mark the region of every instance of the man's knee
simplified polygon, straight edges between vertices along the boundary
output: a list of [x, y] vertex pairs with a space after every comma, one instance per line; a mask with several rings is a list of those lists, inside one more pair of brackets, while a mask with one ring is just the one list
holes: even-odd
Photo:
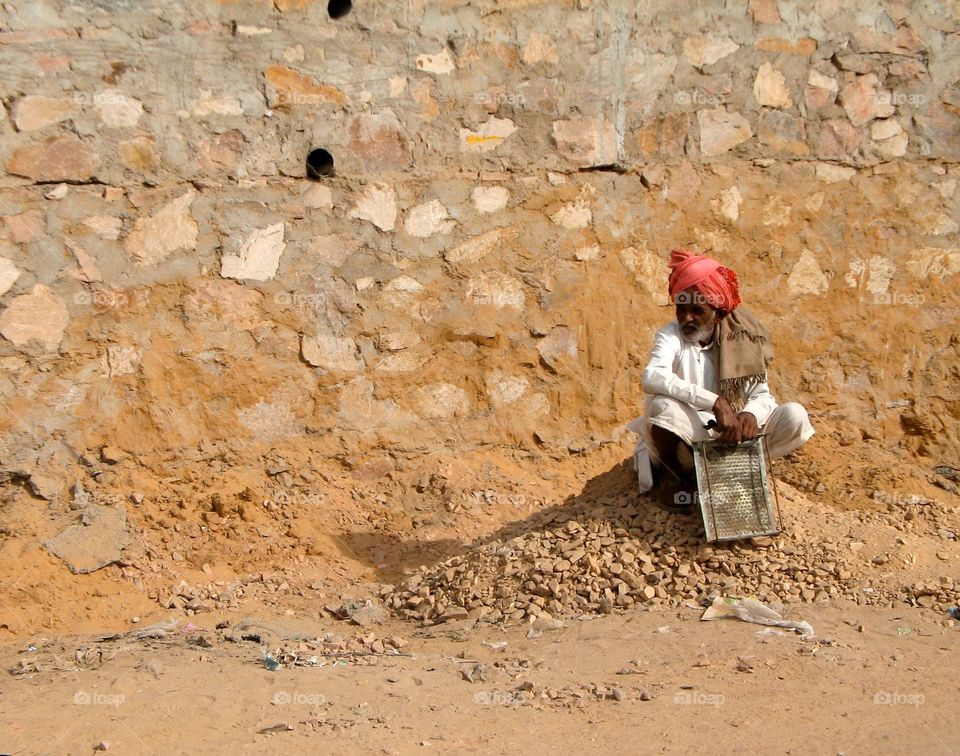
[[768, 448], [772, 459], [788, 454], [801, 446], [814, 435], [814, 431], [809, 421], [809, 417], [805, 408], [797, 403], [785, 403], [776, 410], [777, 415], [775, 423], [771, 418], [771, 426], [768, 430]]
[[650, 421], [655, 424], [658, 418], [667, 417], [674, 417], [681, 403], [677, 400], [667, 395], [655, 395], [649, 401], [647, 412], [647, 416]]
[[780, 405], [779, 409], [781, 416], [780, 421], [784, 427], [794, 431], [802, 431], [809, 426], [809, 417], [806, 409], [801, 404], [794, 402], [791, 402]]

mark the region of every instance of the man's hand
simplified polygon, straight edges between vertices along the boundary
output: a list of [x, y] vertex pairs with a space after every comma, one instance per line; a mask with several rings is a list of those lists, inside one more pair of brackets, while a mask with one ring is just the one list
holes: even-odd
[[739, 428], [739, 420], [728, 400], [721, 396], [717, 398], [713, 407], [713, 411], [718, 427], [718, 432], [722, 435], [730, 430]]
[[752, 413], [747, 412], [735, 413], [730, 404], [724, 397], [718, 397], [713, 408], [714, 413], [717, 423], [721, 441], [733, 445], [755, 438], [759, 430], [756, 418]]
[[740, 422], [741, 441], [746, 441], [754, 439], [757, 435], [759, 431], [758, 423], [755, 416], [749, 412], [740, 412], [737, 416]]

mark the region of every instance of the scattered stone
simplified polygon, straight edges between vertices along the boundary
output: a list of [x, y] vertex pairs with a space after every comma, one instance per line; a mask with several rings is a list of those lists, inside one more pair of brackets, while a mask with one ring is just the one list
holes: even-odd
[[564, 205], [550, 216], [551, 220], [558, 225], [570, 230], [587, 228], [592, 221], [592, 212], [589, 206], [583, 201], [579, 201], [574, 203]]
[[777, 0], [750, 0], [749, 5], [749, 9], [752, 17], [755, 22], [760, 24], [771, 25], [780, 23], [781, 19], [778, 8]]
[[825, 158], [846, 158], [855, 154], [859, 146], [859, 135], [857, 129], [844, 119], [831, 119], [821, 122], [820, 135], [819, 156]]
[[521, 56], [524, 63], [531, 65], [542, 62], [550, 64], [555, 64], [559, 62], [560, 58], [557, 48], [552, 36], [546, 33], [532, 32], [528, 38], [526, 43], [522, 49]]
[[365, 628], [384, 623], [387, 618], [386, 612], [381, 605], [368, 598], [364, 600], [346, 600], [338, 607], [326, 607], [336, 618], [348, 620], [357, 625]]
[[725, 218], [731, 222], [736, 222], [739, 217], [739, 209], [743, 199], [738, 187], [735, 186], [721, 191], [719, 198], [713, 200], [712, 204], [714, 209], [720, 216]]
[[8, 292], [19, 277], [20, 272], [12, 261], [4, 257], [0, 257], [0, 296]]
[[39, 210], [31, 210], [19, 214], [2, 216], [9, 240], [18, 244], [28, 244], [41, 238], [45, 233], [45, 214]]
[[830, 163], [821, 162], [816, 164], [816, 174], [817, 178], [828, 183], [836, 183], [842, 181], [848, 181], [856, 175], [856, 169], [851, 167], [838, 165]]
[[10, 115], [18, 131], [32, 131], [41, 129], [68, 119], [78, 110], [77, 103], [73, 100], [53, 98], [36, 95], [29, 95], [20, 98], [13, 103], [10, 110]]
[[159, 166], [159, 158], [157, 154], [155, 138], [145, 136], [119, 142], [118, 149], [121, 160], [126, 167], [135, 171], [155, 171]]
[[112, 446], [104, 446], [101, 450], [100, 456], [101, 460], [109, 464], [117, 464], [127, 459], [129, 455], [119, 448]]
[[268, 67], [264, 72], [264, 77], [268, 85], [268, 104], [272, 107], [316, 106], [322, 104], [346, 105], [347, 97], [341, 90], [334, 86], [315, 82], [311, 76], [303, 74], [286, 66], [275, 64]]
[[550, 366], [556, 368], [559, 362], [565, 358], [576, 359], [578, 354], [578, 345], [576, 333], [573, 329], [563, 326], [559, 326], [552, 329], [543, 339], [538, 342], [537, 347], [542, 359]]
[[240, 116], [245, 113], [239, 99], [235, 97], [215, 97], [212, 92], [201, 88], [197, 99], [192, 108], [192, 114], [197, 117], [207, 117], [212, 115], [227, 116]]
[[409, 234], [417, 238], [426, 238], [435, 234], [445, 234], [450, 232], [456, 224], [450, 217], [445, 206], [437, 200], [433, 199], [410, 210], [404, 223], [404, 230]]
[[415, 61], [417, 69], [429, 73], [440, 75], [445, 75], [450, 73], [455, 69], [455, 65], [448, 51], [445, 47], [435, 54], [431, 54], [425, 53], [418, 56]]
[[366, 188], [358, 200], [354, 209], [351, 213], [350, 217], [369, 221], [383, 231], [393, 231], [397, 215], [396, 198], [393, 188], [385, 184], [374, 184]]
[[446, 383], [435, 383], [416, 389], [415, 398], [419, 410], [425, 417], [433, 419], [446, 419], [465, 416], [470, 413], [471, 405], [469, 394], [464, 390], [452, 384]]
[[552, 125], [553, 138], [561, 155], [575, 163], [585, 166], [605, 165], [615, 163], [618, 159], [616, 130], [610, 119], [598, 119], [584, 116], [576, 119], [554, 121]]
[[126, 523], [126, 513], [123, 507], [108, 507], [97, 505], [92, 505], [82, 512], [80, 524], [70, 526], [45, 545], [49, 552], [66, 562], [72, 573], [77, 574], [91, 573], [121, 559], [123, 550], [130, 541]]
[[84, 181], [91, 178], [100, 162], [99, 158], [83, 141], [73, 136], [51, 136], [43, 141], [25, 146], [15, 151], [6, 164], [6, 170], [12, 174], [29, 178], [35, 181]]
[[359, 353], [355, 340], [348, 338], [343, 338], [330, 334], [320, 334], [312, 337], [303, 336], [301, 342], [301, 353], [303, 357], [309, 364], [329, 371], [358, 372], [364, 370], [365, 362]]
[[703, 155], [708, 157], [723, 154], [751, 138], [753, 134], [751, 127], [745, 117], [737, 112], [727, 112], [723, 107], [713, 109], [703, 109], [696, 111], [700, 130], [700, 148]]
[[348, 123], [349, 146], [365, 171], [402, 170], [409, 166], [412, 160], [412, 152], [402, 125], [393, 111], [387, 109], [378, 114], [362, 113], [355, 116]]
[[512, 120], [492, 117], [476, 131], [460, 128], [460, 140], [461, 150], [469, 152], [486, 152], [493, 151], [518, 129]]
[[83, 220], [83, 224], [99, 236], [103, 238], [116, 241], [119, 238], [122, 222], [121, 218], [112, 216], [97, 215], [88, 217]]
[[56, 349], [60, 342], [69, 319], [66, 305], [63, 300], [44, 284], [36, 283], [29, 293], [14, 298], [0, 316], [0, 334], [15, 345], [22, 346], [34, 339], [48, 350]]
[[492, 230], [469, 239], [454, 248], [444, 252], [444, 258], [451, 263], [475, 263], [491, 252], [502, 249], [504, 244], [515, 240], [519, 234], [519, 229], [512, 227], [507, 227]]
[[486, 681], [486, 667], [481, 663], [476, 663], [470, 669], [461, 669], [461, 675], [464, 680], [471, 683]]
[[705, 65], [711, 65], [733, 53], [739, 49], [739, 45], [726, 36], [711, 34], [707, 35], [694, 35], [684, 39], [683, 50], [685, 56], [694, 67], [701, 68]]
[[837, 80], [811, 68], [808, 78], [808, 82], [804, 92], [805, 100], [807, 107], [813, 109], [825, 107], [833, 103], [836, 98], [839, 88]]
[[263, 228], [254, 229], [244, 242], [237, 255], [224, 255], [221, 260], [221, 277], [226, 278], [244, 279], [262, 281], [271, 279], [276, 275], [285, 246], [284, 239], [284, 223], [280, 222]]
[[892, 95], [888, 92], [878, 90], [879, 79], [874, 73], [857, 77], [840, 92], [839, 100], [853, 126], [861, 126], [876, 118], [885, 118], [894, 114], [895, 109], [892, 103]]
[[69, 190], [68, 185], [64, 183], [56, 185], [49, 191], [44, 194], [44, 198], [51, 200], [58, 200], [64, 198], [67, 194]]
[[143, 114], [143, 106], [141, 102], [125, 95], [116, 90], [111, 89], [96, 93], [94, 100], [95, 105], [103, 125], [109, 128], [135, 128]]
[[481, 274], [468, 280], [467, 284], [466, 295], [468, 299], [476, 304], [489, 305], [500, 308], [510, 308], [522, 311], [525, 304], [525, 298], [522, 283], [518, 280], [506, 274], [497, 272]]
[[190, 207], [197, 194], [191, 189], [182, 195], [170, 201], [150, 217], [138, 219], [133, 230], [124, 241], [124, 246], [128, 253], [141, 265], [154, 265], [163, 261], [172, 253], [184, 249], [194, 249], [197, 242], [199, 230], [190, 213]]
[[478, 212], [485, 214], [494, 213], [504, 208], [509, 200], [510, 196], [510, 192], [506, 187], [498, 186], [478, 186], [473, 189], [471, 196], [472, 201]]
[[764, 62], [760, 67], [753, 86], [754, 95], [758, 103], [763, 106], [778, 108], [790, 108], [794, 104], [784, 75], [770, 63]]

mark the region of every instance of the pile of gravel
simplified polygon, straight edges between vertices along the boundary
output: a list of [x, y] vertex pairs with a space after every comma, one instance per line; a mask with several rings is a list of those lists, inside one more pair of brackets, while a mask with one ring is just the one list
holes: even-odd
[[869, 605], [891, 606], [904, 601], [945, 611], [956, 602], [959, 583], [950, 577], [909, 586], [882, 584], [870, 562], [850, 548], [849, 540], [838, 531], [835, 538], [791, 536], [790, 522], [781, 536], [726, 544], [707, 544], [699, 515], [676, 517], [654, 508], [646, 499], [625, 495], [572, 509], [558, 508], [501, 532], [500, 538], [476, 545], [465, 554], [420, 570], [397, 585], [386, 597], [387, 605], [400, 616], [428, 625], [454, 620], [477, 619], [495, 624], [613, 612], [639, 604], [671, 608], [689, 601], [703, 603], [715, 596], [752, 596], [770, 603], [819, 602], [842, 598]]

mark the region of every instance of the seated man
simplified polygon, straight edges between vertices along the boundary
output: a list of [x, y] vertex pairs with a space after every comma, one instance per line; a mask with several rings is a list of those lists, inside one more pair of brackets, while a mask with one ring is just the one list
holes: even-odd
[[[659, 506], [674, 512], [690, 512], [696, 490], [691, 443], [714, 437], [734, 445], [764, 432], [770, 458], [783, 456], [798, 448], [814, 434], [804, 407], [794, 402], [778, 406], [767, 386], [766, 368], [773, 355], [767, 330], [741, 307], [737, 275], [713, 259], [682, 250], [673, 250], [670, 263], [669, 292], [676, 309], [676, 320], [657, 332], [647, 367], [642, 377], [644, 391], [649, 395], [645, 414], [627, 427], [640, 435], [634, 458], [641, 493], [654, 488], [654, 466], [659, 479], [656, 494]], [[712, 431], [704, 427], [713, 420]]]

